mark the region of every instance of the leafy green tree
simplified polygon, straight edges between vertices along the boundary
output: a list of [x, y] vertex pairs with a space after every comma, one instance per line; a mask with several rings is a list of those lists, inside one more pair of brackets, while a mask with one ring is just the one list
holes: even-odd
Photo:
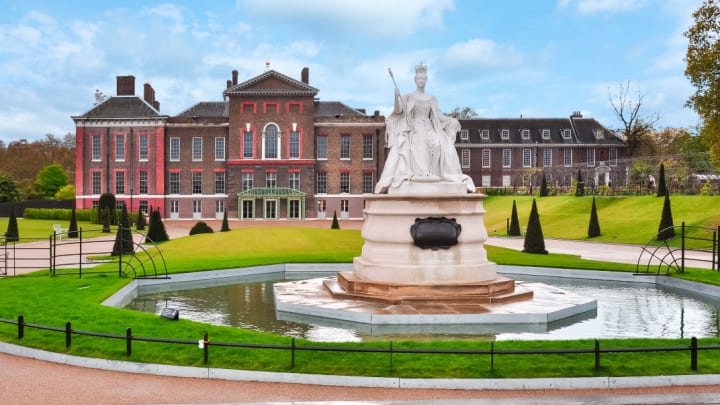
[[76, 195], [76, 190], [75, 186], [69, 184], [60, 188], [54, 195], [55, 199], [60, 200], [70, 200], [75, 199]]
[[512, 210], [511, 215], [510, 224], [508, 230], [508, 236], [521, 236], [521, 232], [519, 222], [516, 204], [516, 200], [513, 200]]
[[149, 228], [146, 237], [146, 242], [150, 243], [152, 242], [159, 243], [170, 240], [162, 220], [159, 210], [155, 210], [150, 212]]
[[709, 147], [712, 159], [716, 162], [720, 162], [720, 73], [720, 21], [720, 4], [714, 0], [705, 0], [693, 14], [694, 23], [684, 34], [688, 41], [688, 46], [685, 58], [686, 64], [685, 75], [696, 89], [695, 93], [690, 97], [686, 104], [697, 112], [701, 119], [703, 126], [700, 134], [704, 138], [705, 144]]
[[56, 194], [60, 189], [68, 184], [68, 176], [62, 166], [58, 164], [52, 164], [42, 168], [38, 174], [36, 181], [38, 188], [43, 199], [54, 199]]
[[579, 169], [577, 175], [577, 180], [575, 196], [584, 196], [584, 182], [582, 177], [582, 173]]
[[665, 167], [663, 163], [661, 163], [659, 169], [658, 181], [657, 188], [657, 197], [661, 197], [666, 195], [668, 191], [665, 176]]
[[337, 217], [336, 211], [334, 211], [333, 218], [331, 226], [331, 229], [340, 229], [339, 223]]
[[524, 247], [523, 252], [537, 254], [547, 254], [548, 252], [545, 247], [544, 238], [539, 218], [539, 216], [535, 200], [533, 200], [532, 208], [530, 214], [525, 237], [524, 242]]
[[539, 195], [541, 197], [549, 196], [548, 195], [548, 189], [546, 177], [544, 170], [542, 174], [541, 185]]
[[601, 235], [601, 233], [598, 216], [595, 198], [593, 195], [590, 219], [588, 230], [588, 237], [591, 238], [596, 237]]
[[120, 220], [116, 235], [111, 256], [116, 256], [128, 254], [134, 254], [134, 250], [135, 246], [129, 221], [127, 209], [124, 203], [121, 210]]
[[224, 211], [222, 224], [221, 227], [221, 232], [226, 232], [230, 231], [230, 230], [228, 222], [227, 211]]
[[68, 229], [68, 235], [67, 233], [68, 238], [77, 238], [78, 236], [78, 228], [76, 211], [75, 207], [73, 207], [71, 213], [70, 223]]
[[20, 200], [20, 195], [17, 184], [13, 178], [9, 176], [5, 175], [0, 175], [0, 203], [11, 202]]
[[675, 233], [670, 200], [669, 196], [669, 192], [666, 192], [665, 197], [662, 213], [660, 224], [658, 230], [657, 236], [657, 240], [667, 240], [675, 236]]
[[5, 235], [5, 240], [8, 242], [15, 242], [19, 241], [19, 231], [15, 209], [15, 205], [13, 204], [10, 211], [9, 221]]

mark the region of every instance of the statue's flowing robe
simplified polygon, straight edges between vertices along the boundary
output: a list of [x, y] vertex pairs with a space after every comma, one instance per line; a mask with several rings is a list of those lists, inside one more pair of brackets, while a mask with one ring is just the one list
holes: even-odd
[[398, 112], [393, 112], [386, 120], [386, 140], [389, 150], [384, 169], [375, 189], [375, 193], [385, 193], [390, 188], [396, 188], [405, 181], [410, 181], [414, 178], [423, 177], [440, 181], [458, 182], [466, 184], [468, 192], [475, 192], [475, 186], [469, 176], [463, 174], [454, 144], [460, 125], [457, 119], [445, 116], [440, 110], [438, 102], [434, 96], [420, 100], [414, 93], [402, 96], [402, 101]]

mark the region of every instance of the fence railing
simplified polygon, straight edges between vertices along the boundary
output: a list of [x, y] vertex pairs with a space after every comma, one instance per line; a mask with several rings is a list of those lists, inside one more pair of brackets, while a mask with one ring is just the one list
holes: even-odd
[[203, 363], [208, 363], [212, 347], [224, 347], [265, 350], [283, 350], [289, 352], [290, 369], [295, 367], [297, 351], [364, 353], [387, 353], [389, 371], [393, 372], [393, 354], [405, 354], [466, 355], [489, 356], [490, 371], [494, 371], [495, 357], [500, 356], [529, 355], [554, 355], [583, 354], [592, 355], [595, 370], [601, 369], [601, 355], [613, 353], [684, 352], [688, 352], [690, 369], [697, 372], [699, 368], [698, 353], [704, 351], [720, 350], [720, 344], [708, 345], [699, 345], [696, 337], [690, 337], [688, 345], [643, 347], [603, 348], [599, 339], [594, 339], [594, 347], [582, 348], [539, 349], [495, 349], [495, 342], [490, 342], [488, 349], [435, 349], [413, 348], [393, 348], [392, 340], [387, 347], [362, 347], [297, 345], [294, 337], [289, 345], [244, 343], [211, 341], [207, 332], [198, 340], [176, 339], [134, 336], [131, 328], [127, 328], [124, 334], [117, 334], [77, 330], [72, 328], [71, 322], [66, 322], [65, 327], [57, 327], [24, 322], [24, 316], [20, 315], [17, 320], [13, 320], [0, 318], [0, 323], [16, 325], [18, 339], [23, 340], [26, 328], [56, 332], [64, 336], [66, 348], [70, 349], [74, 335], [120, 340], [124, 341], [126, 357], [132, 356], [133, 342], [148, 342], [162, 344], [176, 344], [193, 346], [202, 349]]
[[[694, 226], [689, 226], [682, 222], [681, 226], [672, 226], [662, 229], [643, 246], [636, 265], [636, 273], [653, 273], [660, 274], [664, 269], [666, 276], [672, 270], [678, 273], [683, 273], [686, 267], [693, 267], [693, 264], [710, 264], [710, 270], [720, 271], [720, 227], [713, 228]], [[668, 234], [675, 235], [665, 238], [659, 236]]]

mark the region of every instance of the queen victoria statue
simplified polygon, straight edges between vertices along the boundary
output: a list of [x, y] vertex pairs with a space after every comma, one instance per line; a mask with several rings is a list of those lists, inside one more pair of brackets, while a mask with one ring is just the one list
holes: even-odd
[[394, 110], [386, 120], [386, 141], [389, 151], [383, 171], [375, 189], [375, 193], [394, 193], [407, 182], [429, 183], [438, 182], [463, 183], [467, 192], [475, 192], [475, 187], [471, 178], [463, 173], [454, 144], [460, 125], [458, 120], [443, 114], [435, 97], [424, 92], [427, 79], [427, 65], [417, 65], [414, 79], [417, 86], [415, 92], [402, 95], [395, 84]]

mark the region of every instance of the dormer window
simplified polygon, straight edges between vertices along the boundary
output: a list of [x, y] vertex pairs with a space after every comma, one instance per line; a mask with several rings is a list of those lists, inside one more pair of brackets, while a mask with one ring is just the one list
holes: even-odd
[[504, 140], [509, 140], [510, 136], [509, 135], [509, 130], [507, 129], [502, 129], [501, 132], [501, 139]]
[[571, 137], [571, 130], [569, 129], [563, 129], [562, 131], [562, 135], [563, 139], [570, 139]]
[[490, 139], [489, 138], [489, 130], [485, 129], [484, 129], [480, 131], [481, 139], [486, 140]]
[[598, 128], [594, 130], [594, 134], [596, 139], [599, 140], [603, 140], [604, 138], [604, 132], [603, 130]]
[[542, 139], [547, 140], [551, 139], [550, 138], [550, 133], [551, 135], [550, 129], [542, 129], [541, 133]]
[[462, 129], [460, 132], [460, 139], [464, 141], [467, 141], [469, 138], [469, 131], [466, 129]]
[[523, 140], [529, 140], [530, 138], [530, 130], [528, 129], [522, 129], [521, 132], [521, 136]]

